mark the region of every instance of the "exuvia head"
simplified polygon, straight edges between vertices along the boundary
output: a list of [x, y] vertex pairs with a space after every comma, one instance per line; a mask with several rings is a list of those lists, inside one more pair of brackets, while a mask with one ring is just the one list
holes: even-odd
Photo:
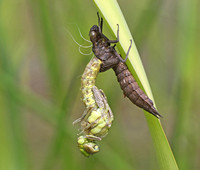
[[79, 138], [78, 136], [78, 140], [77, 142], [81, 152], [83, 154], [87, 157], [88, 157], [92, 154], [99, 152], [99, 146], [93, 141], [89, 139], [88, 139], [84, 136], [80, 136]]
[[91, 29], [90, 30], [89, 34], [91, 42], [94, 43], [98, 41], [101, 37], [101, 31], [98, 29], [100, 29], [97, 25], [93, 25]]

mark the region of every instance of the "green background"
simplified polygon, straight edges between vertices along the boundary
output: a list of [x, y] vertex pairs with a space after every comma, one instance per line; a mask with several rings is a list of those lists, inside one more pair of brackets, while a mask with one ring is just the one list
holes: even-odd
[[[88, 159], [79, 153], [76, 142], [79, 126], [72, 127], [72, 122], [84, 112], [84, 106], [81, 100], [80, 81], [84, 68], [92, 56], [81, 55], [78, 50], [78, 46], [72, 39], [68, 32], [81, 44], [90, 45], [81, 38], [78, 31], [77, 25], [85, 38], [89, 39], [88, 34], [90, 27], [97, 23], [96, 9], [94, 3], [88, 0], [59, 1], [47, 0], [0, 0], [0, 7], [0, 170], [10, 170], [45, 169], [49, 170], [80, 169], [158, 169], [155, 152], [143, 112], [124, 97], [114, 74], [112, 70], [99, 74], [96, 85], [103, 89], [114, 114], [115, 119], [107, 137], [100, 142], [101, 152]], [[198, 89], [200, 84], [199, 68], [200, 62], [199, 52], [200, 34], [200, 26], [198, 18], [200, 7], [200, 2], [196, 0], [158, 1], [147, 0], [143, 1], [127, 1], [119, 0], [119, 4], [130, 29], [144, 65], [159, 112], [164, 116], [161, 121], [180, 169], [200, 169], [199, 120], [199, 113], [200, 93]], [[104, 32], [109, 38], [113, 39], [105, 24]], [[91, 48], [82, 51], [90, 54]]]

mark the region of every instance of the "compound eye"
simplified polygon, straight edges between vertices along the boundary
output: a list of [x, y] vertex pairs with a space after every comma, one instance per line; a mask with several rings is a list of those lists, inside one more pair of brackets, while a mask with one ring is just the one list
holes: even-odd
[[96, 37], [96, 32], [95, 31], [91, 31], [90, 33], [90, 37]]
[[84, 149], [87, 153], [92, 154], [99, 152], [99, 146], [94, 143], [88, 143], [83, 145]]
[[78, 140], [77, 142], [80, 149], [81, 153], [88, 157], [92, 154], [99, 152], [100, 148], [99, 150], [99, 146], [94, 142], [88, 140], [90, 139], [88, 139], [84, 136], [80, 136], [79, 135]]

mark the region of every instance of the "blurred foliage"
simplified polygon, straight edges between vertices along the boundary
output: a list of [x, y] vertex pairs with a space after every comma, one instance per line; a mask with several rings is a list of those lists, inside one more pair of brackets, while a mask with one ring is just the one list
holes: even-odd
[[[97, 86], [104, 90], [115, 116], [115, 120], [108, 135], [101, 143], [101, 152], [87, 159], [79, 153], [76, 142], [78, 126], [73, 127], [72, 122], [82, 114], [84, 107], [80, 99], [80, 78], [84, 68], [92, 56], [85, 56], [80, 54], [77, 46], [68, 33], [68, 30], [80, 44], [88, 44], [79, 35], [77, 25], [84, 36], [89, 39], [88, 34], [90, 27], [97, 23], [96, 10], [92, 1], [83, 1], [79, 0], [69, 1], [25, 0], [11, 1], [1, 0], [0, 5], [0, 137], [0, 169], [5, 170], [50, 169], [127, 169], [157, 169], [155, 153], [144, 116], [143, 111], [132, 104], [129, 100], [124, 98], [113, 72], [109, 71], [98, 75]], [[200, 60], [198, 56], [200, 52], [199, 44], [200, 38], [198, 17], [200, 4], [199, 0], [157, 1], [146, 0], [142, 1], [124, 1], [120, 0], [119, 3], [126, 19], [142, 58], [157, 105], [159, 112], [165, 117], [161, 120], [180, 169], [200, 169], [199, 159], [200, 155], [199, 132], [199, 113], [200, 93], [198, 89], [200, 82], [198, 71]], [[112, 38], [104, 26], [105, 34]], [[91, 52], [89, 48], [87, 53]]]

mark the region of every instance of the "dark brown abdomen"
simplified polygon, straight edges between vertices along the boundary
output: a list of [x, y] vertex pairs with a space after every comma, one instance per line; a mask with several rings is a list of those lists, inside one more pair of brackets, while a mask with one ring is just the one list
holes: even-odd
[[140, 88], [132, 75], [125, 64], [121, 62], [116, 66], [112, 68], [114, 70], [117, 77], [118, 81], [120, 84], [121, 88], [123, 91], [124, 95], [128, 97], [134, 104], [141, 108], [142, 108], [152, 114], [157, 117], [161, 117], [161, 116], [158, 112], [153, 105], [153, 102], [148, 97]]

